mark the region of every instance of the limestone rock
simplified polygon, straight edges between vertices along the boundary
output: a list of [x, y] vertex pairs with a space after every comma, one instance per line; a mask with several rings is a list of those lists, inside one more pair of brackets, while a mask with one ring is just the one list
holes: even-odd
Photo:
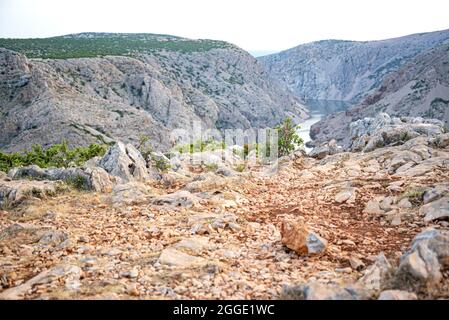
[[117, 206], [124, 205], [136, 205], [149, 202], [150, 197], [152, 196], [151, 189], [144, 184], [139, 182], [129, 182], [125, 184], [121, 184], [114, 186], [112, 193], [112, 201], [113, 205]]
[[423, 288], [430, 289], [436, 285], [441, 281], [442, 277], [441, 271], [449, 267], [449, 232], [431, 229], [422, 232], [415, 237], [411, 245], [411, 249], [402, 256], [400, 264], [395, 273], [395, 279], [396, 287], [402, 289], [412, 289]]
[[439, 199], [446, 195], [449, 195], [449, 184], [441, 184], [443, 185], [438, 185], [425, 191], [423, 195], [423, 203], [426, 204]]
[[364, 208], [363, 212], [370, 214], [375, 214], [375, 215], [384, 213], [384, 211], [380, 209], [380, 205], [378, 201], [374, 200], [369, 200], [371, 201], [368, 201]]
[[57, 266], [53, 268], [42, 272], [32, 278], [19, 286], [7, 289], [0, 293], [0, 300], [15, 300], [21, 298], [30, 290], [36, 285], [49, 283], [59, 278], [64, 277], [68, 280], [67, 284], [74, 280], [79, 279], [81, 275], [81, 270], [78, 266], [62, 264]]
[[415, 293], [405, 291], [397, 290], [387, 290], [380, 293], [378, 300], [416, 300], [418, 299]]
[[335, 201], [338, 203], [343, 203], [345, 202], [352, 203], [355, 201], [356, 197], [356, 189], [354, 188], [346, 188], [338, 193], [335, 197]]
[[174, 207], [184, 207], [189, 208], [196, 205], [199, 199], [195, 196], [189, 192], [184, 190], [173, 193], [155, 197], [151, 201], [152, 204], [160, 206], [166, 205]]
[[287, 300], [366, 300], [370, 297], [365, 290], [356, 286], [341, 286], [334, 284], [323, 284], [315, 282], [301, 285], [292, 285], [294, 286], [287, 285], [282, 288], [281, 298]]
[[168, 248], [163, 250], [159, 258], [159, 262], [164, 265], [179, 267], [186, 268], [199, 266], [203, 265], [208, 261], [203, 258], [190, 255], [174, 248]]
[[282, 242], [285, 246], [299, 254], [316, 254], [324, 252], [327, 246], [327, 241], [319, 236], [315, 233], [308, 230], [303, 224], [299, 222], [283, 221], [281, 231]]
[[428, 222], [440, 219], [445, 219], [449, 217], [449, 197], [444, 197], [440, 199], [435, 201], [434, 201], [422, 206], [420, 210], [420, 214], [424, 216], [424, 222]]
[[382, 252], [376, 259], [373, 265], [369, 266], [365, 271], [363, 276], [358, 280], [358, 283], [369, 290], [379, 291], [387, 281], [388, 281], [392, 274], [393, 270], [392, 266], [388, 260]]
[[18, 180], [11, 181], [0, 181], [0, 205], [8, 205], [13, 206], [19, 203], [28, 198], [36, 197], [41, 198], [50, 196], [54, 196], [65, 189], [63, 185], [58, 181], [40, 181]]

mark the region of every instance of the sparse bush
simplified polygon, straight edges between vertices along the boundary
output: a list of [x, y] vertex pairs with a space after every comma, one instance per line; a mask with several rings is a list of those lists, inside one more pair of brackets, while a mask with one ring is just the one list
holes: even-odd
[[157, 170], [161, 172], [165, 172], [171, 168], [170, 164], [164, 159], [162, 158], [155, 160], [155, 166]]
[[244, 163], [240, 163], [242, 164], [238, 164], [237, 167], [236, 165], [234, 169], [238, 172], [243, 172], [245, 170], [246, 166]]
[[222, 150], [226, 148], [226, 145], [224, 141], [217, 141], [213, 139], [206, 140], [206, 141], [200, 139], [192, 143], [191, 143], [180, 145], [174, 147], [174, 151], [176, 151], [182, 154], [185, 153], [194, 153], [198, 152], [211, 151]]
[[145, 135], [141, 135], [140, 137], [139, 135], [139, 144], [137, 149], [138, 149], [144, 158], [145, 159], [146, 159], [152, 154], [153, 150], [153, 149], [149, 142], [150, 138], [149, 137]]
[[214, 163], [209, 163], [211, 164], [204, 164], [205, 169], [208, 171], [216, 171], [218, 169], [218, 165]]
[[66, 181], [68, 185], [70, 185], [79, 190], [88, 190], [89, 188], [89, 183], [85, 177], [80, 175], [77, 175], [71, 178]]

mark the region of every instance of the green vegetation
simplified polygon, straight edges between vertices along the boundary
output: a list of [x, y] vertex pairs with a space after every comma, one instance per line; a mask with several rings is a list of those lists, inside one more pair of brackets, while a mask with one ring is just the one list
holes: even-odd
[[79, 190], [89, 190], [89, 182], [86, 177], [79, 175], [77, 175], [73, 177], [66, 181], [67, 184]]
[[139, 138], [139, 144], [137, 148], [143, 157], [145, 159], [146, 159], [152, 154], [153, 150], [153, 149], [149, 142], [150, 138], [148, 136], [142, 135]]
[[211, 164], [204, 164], [204, 167], [206, 171], [216, 171], [218, 168], [218, 164], [214, 163], [209, 163]]
[[141, 135], [139, 138], [139, 144], [137, 148], [144, 158], [146, 161], [149, 157], [150, 158], [154, 165], [156, 169], [160, 172], [166, 172], [171, 167], [167, 160], [163, 158], [158, 158], [154, 157], [153, 151], [153, 147], [151, 145], [149, 141], [150, 139], [149, 137], [145, 135]]
[[296, 149], [297, 146], [303, 144], [303, 141], [296, 132], [301, 127], [298, 125], [294, 125], [290, 118], [286, 118], [282, 124], [276, 127], [278, 134], [278, 148], [279, 156], [284, 156], [289, 154]]
[[193, 40], [180, 38], [172, 36], [149, 34], [108, 34], [88, 33], [86, 34], [63, 36], [48, 38], [24, 39], [0, 39], [0, 47], [6, 48], [24, 54], [30, 58], [57, 59], [102, 57], [107, 55], [124, 56], [131, 56], [137, 53], [147, 53], [160, 51], [199, 52], [207, 51], [218, 48], [226, 48], [230, 46], [227, 42], [212, 40]]
[[226, 145], [224, 141], [217, 141], [213, 139], [209, 139], [205, 141], [204, 141], [200, 139], [192, 143], [180, 145], [174, 147], [174, 151], [176, 151], [182, 154], [185, 153], [192, 153], [208, 151], [222, 150], [226, 148]]
[[411, 203], [415, 205], [419, 205], [421, 204], [423, 200], [423, 196], [426, 190], [426, 188], [425, 187], [417, 186], [411, 186], [406, 189], [404, 193], [399, 197], [398, 202], [405, 198], [408, 198]]
[[167, 172], [171, 167], [171, 165], [163, 158], [159, 158], [154, 161], [155, 165], [155, 168], [160, 172]]
[[11, 168], [32, 165], [37, 165], [42, 168], [55, 167], [63, 167], [78, 166], [83, 164], [88, 160], [94, 157], [104, 155], [108, 147], [104, 145], [91, 144], [89, 147], [78, 147], [73, 149], [69, 149], [67, 142], [65, 141], [60, 144], [54, 145], [44, 150], [41, 145], [34, 145], [31, 151], [29, 151], [24, 154], [16, 153], [8, 154], [0, 152], [0, 171], [8, 172]]

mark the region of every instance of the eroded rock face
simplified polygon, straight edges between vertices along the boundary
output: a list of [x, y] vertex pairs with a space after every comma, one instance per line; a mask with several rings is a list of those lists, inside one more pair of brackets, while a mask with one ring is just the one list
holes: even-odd
[[[272, 75], [285, 82], [295, 92], [306, 99], [319, 100], [359, 101], [370, 92], [378, 90], [376, 94], [385, 90], [382, 86], [382, 82], [388, 75], [392, 74], [416, 55], [441, 43], [449, 38], [449, 31], [442, 31], [408, 36], [380, 41], [359, 42], [355, 41], [329, 40], [314, 42], [298, 46], [282, 52], [258, 58], [267, 68]], [[418, 72], [424, 73], [423, 69], [416, 67], [416, 62], [414, 68], [402, 75], [401, 78], [412, 78]]]
[[[374, 117], [381, 111], [396, 117], [414, 117], [431, 118], [440, 120], [449, 125], [449, 111], [448, 107], [449, 95], [449, 88], [448, 67], [449, 57], [448, 50], [449, 44], [441, 43], [417, 56], [411, 61], [389, 76], [385, 77], [379, 87], [363, 101], [343, 112], [334, 113], [312, 126], [313, 138], [321, 142], [327, 141], [334, 138], [346, 146], [352, 144], [349, 139], [350, 124], [355, 121], [369, 117]], [[443, 148], [447, 148], [447, 136], [441, 136], [441, 141], [432, 138], [434, 145]], [[376, 136], [377, 140], [381, 144], [380, 136]], [[400, 134], [399, 130], [394, 134]], [[365, 141], [362, 146], [366, 145]]]
[[222, 48], [184, 52], [174, 50], [137, 53], [132, 56], [109, 56], [100, 58], [28, 60], [24, 55], [5, 49], [0, 49], [0, 65], [8, 66], [8, 71], [0, 75], [0, 104], [5, 108], [7, 116], [0, 118], [0, 148], [7, 151], [22, 151], [37, 143], [45, 146], [58, 143], [64, 138], [71, 145], [87, 145], [94, 142], [110, 142], [116, 140], [137, 144], [140, 134], [148, 135], [156, 149], [167, 150], [171, 147], [170, 132], [176, 128], [189, 130], [191, 122], [197, 122], [206, 128], [242, 128], [274, 126], [290, 115], [297, 120], [306, 119], [306, 109], [290, 91], [268, 75], [261, 64], [248, 53], [230, 44]]
[[327, 241], [315, 233], [310, 231], [300, 222], [284, 221], [282, 225], [281, 231], [282, 243], [290, 249], [293, 250], [299, 254], [314, 254], [321, 253], [325, 251], [327, 245]]

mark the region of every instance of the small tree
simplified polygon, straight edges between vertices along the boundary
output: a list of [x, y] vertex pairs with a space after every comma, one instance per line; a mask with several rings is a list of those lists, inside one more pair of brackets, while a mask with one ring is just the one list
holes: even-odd
[[297, 146], [303, 144], [303, 140], [299, 136], [296, 131], [301, 128], [299, 125], [294, 125], [291, 118], [286, 118], [282, 124], [275, 127], [278, 133], [278, 151], [280, 156], [284, 156], [289, 154], [294, 151]]

